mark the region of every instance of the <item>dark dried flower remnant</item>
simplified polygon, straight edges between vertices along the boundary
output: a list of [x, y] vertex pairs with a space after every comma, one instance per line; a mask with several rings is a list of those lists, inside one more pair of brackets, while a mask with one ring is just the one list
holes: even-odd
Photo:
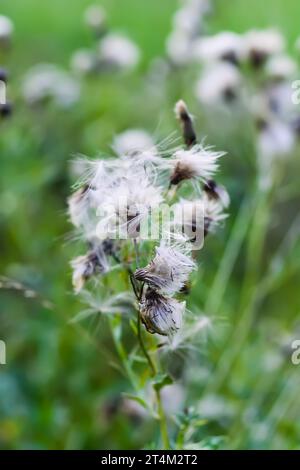
[[140, 304], [140, 311], [141, 319], [147, 330], [149, 332], [153, 334], [156, 333], [165, 336], [174, 334], [180, 327], [182, 323], [182, 316], [185, 309], [185, 303], [176, 301], [174, 299], [163, 296], [154, 290], [149, 288]]

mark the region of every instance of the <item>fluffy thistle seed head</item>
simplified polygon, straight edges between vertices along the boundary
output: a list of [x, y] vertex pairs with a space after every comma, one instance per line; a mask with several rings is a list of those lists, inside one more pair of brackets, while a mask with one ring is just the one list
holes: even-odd
[[115, 67], [121, 69], [132, 69], [138, 64], [140, 57], [140, 51], [135, 43], [125, 36], [118, 34], [112, 33], [105, 36], [101, 41], [99, 45], [99, 59], [110, 66]]
[[101, 33], [105, 31], [107, 22], [107, 16], [105, 10], [99, 5], [93, 4], [95, 5], [90, 5], [86, 10], [84, 14], [84, 20], [87, 26], [89, 27], [97, 33]]
[[147, 132], [142, 129], [131, 129], [117, 135], [114, 139], [113, 147], [118, 155], [133, 155], [141, 152], [148, 151], [154, 148], [155, 146], [154, 142], [151, 136]]
[[193, 52], [195, 59], [198, 59], [203, 62], [213, 62], [221, 60], [229, 62], [234, 64], [238, 64], [242, 58], [243, 54], [243, 38], [236, 33], [224, 31], [213, 36], [199, 38], [194, 45], [194, 52]]
[[76, 293], [80, 292], [84, 285], [86, 281], [94, 275], [106, 272], [108, 269], [108, 263], [102, 246], [89, 251], [86, 255], [80, 256], [71, 261], [71, 265], [73, 269], [73, 276], [72, 280], [74, 289]]
[[195, 178], [204, 181], [211, 178], [218, 168], [217, 160], [225, 154], [222, 152], [215, 152], [199, 144], [194, 146], [188, 150], [180, 150], [176, 151], [172, 161], [173, 169], [170, 181], [173, 185], [179, 184], [181, 181]]
[[11, 20], [7, 17], [3, 15], [0, 15], [0, 44], [2, 43], [4, 44], [8, 42], [9, 41], [14, 30], [14, 26]]
[[78, 49], [78, 50], [74, 52], [71, 58], [71, 67], [73, 71], [80, 75], [86, 75], [91, 73], [95, 70], [96, 66], [97, 59], [94, 53], [88, 49]]
[[223, 102], [230, 103], [238, 97], [242, 80], [239, 70], [233, 64], [222, 62], [224, 63], [217, 63], [204, 69], [202, 76], [196, 85], [196, 95], [200, 102], [208, 105], [213, 104], [219, 104]]
[[219, 225], [223, 220], [227, 218], [227, 214], [224, 213], [224, 208], [220, 200], [209, 197], [205, 192], [202, 197], [204, 206], [204, 231], [206, 236], [209, 232], [214, 232]]
[[297, 64], [292, 58], [285, 54], [280, 54], [282, 55], [277, 55], [270, 58], [267, 63], [265, 69], [266, 67], [266, 73], [268, 77], [275, 81], [280, 81], [288, 79], [292, 77], [296, 73], [297, 69]]
[[174, 334], [181, 327], [183, 314], [185, 309], [185, 302], [179, 302], [174, 299], [165, 297], [152, 289], [148, 288], [140, 304], [140, 311], [141, 319], [147, 330], [149, 332], [153, 334], [156, 333], [164, 336], [168, 336]]
[[31, 105], [43, 103], [48, 99], [52, 99], [60, 108], [68, 108], [76, 102], [78, 101], [80, 94], [80, 88], [79, 84], [69, 73], [65, 72], [53, 64], [38, 64], [31, 68], [26, 75], [23, 84], [23, 96], [27, 103]]
[[214, 180], [207, 180], [204, 185], [203, 189], [208, 196], [209, 197], [218, 201], [220, 201], [221, 205], [225, 208], [229, 207], [230, 202], [230, 198], [228, 193], [225, 187], [216, 183]]
[[172, 295], [181, 290], [185, 284], [191, 272], [196, 269], [196, 265], [192, 259], [175, 248], [161, 244], [160, 246], [156, 248], [156, 255], [149, 265], [144, 268], [137, 270], [134, 275], [137, 280], [144, 282], [164, 294]]
[[256, 68], [261, 67], [271, 55], [279, 54], [282, 53], [285, 46], [285, 42], [283, 37], [281, 33], [274, 29], [267, 29], [265, 30], [252, 30], [247, 32], [244, 37], [245, 56], [249, 59], [250, 63]]

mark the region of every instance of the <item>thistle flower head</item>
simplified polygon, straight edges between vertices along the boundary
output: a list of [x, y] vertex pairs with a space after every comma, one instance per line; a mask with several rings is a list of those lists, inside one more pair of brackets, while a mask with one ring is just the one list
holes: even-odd
[[174, 247], [161, 243], [159, 247], [156, 248], [156, 254], [150, 264], [144, 268], [137, 270], [134, 275], [137, 280], [144, 282], [161, 293], [168, 295], [172, 295], [181, 290], [185, 284], [191, 272], [196, 269], [196, 265], [191, 258]]
[[297, 71], [297, 67], [296, 63], [292, 58], [285, 54], [276, 55], [271, 57], [266, 64], [266, 73], [269, 78], [275, 81], [280, 81], [291, 78], [295, 73]]
[[271, 55], [279, 54], [283, 52], [285, 45], [284, 39], [281, 33], [274, 29], [267, 29], [265, 30], [252, 30], [246, 33], [244, 37], [245, 56], [249, 59], [251, 63], [254, 67], [258, 67], [262, 66]]
[[[125, 161], [121, 177], [117, 171], [117, 176], [110, 186], [107, 191], [99, 189], [99, 209], [103, 208], [107, 215], [106, 218], [108, 234], [117, 229], [122, 232], [124, 231], [130, 238], [138, 238], [141, 221], [148, 215], [151, 208], [157, 207], [163, 199], [162, 194], [162, 188], [154, 184], [151, 177], [141, 165], [127, 165], [128, 161]], [[103, 222], [104, 232], [106, 224], [104, 218]]]
[[211, 178], [218, 168], [218, 159], [225, 154], [221, 152], [216, 152], [199, 144], [198, 144], [187, 150], [180, 150], [176, 151], [171, 162], [173, 170], [170, 181], [175, 185], [181, 182], [181, 181], [195, 178], [204, 181]]
[[96, 64], [97, 60], [96, 56], [93, 52], [88, 49], [80, 49], [76, 51], [72, 54], [71, 61], [71, 66], [72, 70], [80, 75], [85, 75], [90, 73], [94, 71], [96, 67]]
[[78, 293], [83, 287], [86, 281], [90, 278], [96, 274], [103, 273], [108, 270], [108, 264], [105, 253], [104, 247], [101, 245], [91, 250], [87, 254], [78, 257], [71, 261], [71, 265], [73, 269], [73, 276], [72, 280], [75, 292]]
[[131, 129], [117, 135], [114, 139], [113, 147], [118, 155], [131, 155], [138, 154], [145, 151], [149, 151], [155, 147], [155, 146], [152, 136], [142, 129]]
[[260, 129], [258, 139], [258, 146], [259, 154], [264, 161], [269, 161], [277, 157], [283, 156], [290, 153], [293, 149], [295, 144], [295, 136], [293, 131], [290, 126], [278, 119], [272, 119], [268, 121], [267, 120], [264, 126]]
[[178, 10], [176, 12], [173, 18], [173, 24], [174, 30], [184, 32], [188, 37], [192, 38], [198, 35], [201, 30], [202, 24], [202, 20], [205, 14], [209, 12], [210, 2], [207, 0], [189, 0]]
[[52, 99], [57, 105], [63, 108], [66, 108], [72, 105], [79, 99], [80, 93], [80, 87], [76, 80], [66, 72], [63, 71], [56, 66], [51, 64], [39, 64], [30, 69], [26, 75], [23, 84], [23, 95], [25, 99], [30, 105], [41, 103], [48, 99]]
[[227, 218], [227, 214], [224, 213], [224, 208], [220, 200], [215, 199], [208, 196], [205, 192], [202, 197], [203, 202], [204, 206], [204, 226], [205, 236], [209, 233], [214, 232], [219, 225], [223, 220]]
[[97, 33], [101, 33], [102, 32], [106, 29], [107, 17], [105, 10], [99, 5], [95, 4], [88, 6], [84, 13], [84, 20], [88, 27], [89, 27]]
[[153, 289], [148, 288], [140, 304], [140, 313], [142, 321], [149, 333], [156, 333], [164, 336], [168, 336], [172, 335], [181, 327], [183, 314], [185, 309], [185, 302], [179, 302], [172, 298], [168, 298], [163, 296]]
[[240, 90], [242, 81], [240, 72], [236, 67], [229, 63], [221, 62], [223, 63], [217, 63], [206, 67], [200, 79], [196, 85], [196, 95], [200, 102], [208, 105], [211, 104], [219, 104], [223, 102], [230, 103], [238, 97]]
[[100, 60], [110, 66], [115, 67], [119, 69], [131, 69], [135, 67], [138, 63], [140, 58], [140, 53], [139, 49], [135, 43], [125, 36], [118, 34], [114, 33], [110, 33], [104, 37], [101, 41], [99, 45], [99, 56]]
[[174, 206], [174, 216], [171, 225], [175, 232], [174, 236], [181, 234], [187, 246], [191, 243], [191, 248], [195, 248], [196, 243], [198, 247], [202, 246], [204, 238], [204, 208], [203, 201], [199, 199], [190, 200], [182, 199]]
[[88, 186], [85, 185], [73, 193], [68, 199], [68, 212], [71, 223], [78, 229], [82, 229], [86, 234], [89, 230], [88, 228], [91, 223], [91, 219], [92, 197], [93, 195]]
[[230, 203], [230, 198], [228, 193], [225, 187], [219, 184], [218, 184], [213, 180], [207, 180], [204, 185], [203, 189], [208, 196], [212, 199], [218, 200], [224, 208], [228, 207]]
[[180, 66], [185, 65], [189, 63], [192, 57], [191, 48], [191, 42], [189, 38], [185, 32], [175, 30], [168, 36], [166, 44], [166, 48], [169, 59], [176, 65]]
[[10, 40], [10, 38], [14, 30], [14, 26], [11, 20], [7, 17], [3, 15], [0, 15], [0, 43], [5, 43]]
[[234, 64], [238, 64], [242, 58], [243, 54], [243, 38], [236, 33], [224, 31], [213, 36], [211, 36], [200, 38], [195, 41], [193, 54], [194, 58], [204, 62], [213, 62], [223, 60]]

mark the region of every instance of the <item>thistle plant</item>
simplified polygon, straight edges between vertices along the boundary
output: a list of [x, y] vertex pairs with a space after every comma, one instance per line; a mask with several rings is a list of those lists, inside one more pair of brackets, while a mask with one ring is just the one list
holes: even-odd
[[[87, 311], [81, 312], [75, 321], [96, 313], [107, 317], [115, 345], [133, 390], [127, 398], [143, 407], [145, 412], [159, 421], [161, 436], [160, 446], [166, 449], [184, 446], [184, 423], [167, 412], [167, 402], [178, 387], [167, 360], [168, 355], [190, 348], [198, 341], [201, 330], [208, 324], [207, 320], [188, 305], [190, 291], [197, 282], [195, 274], [197, 269], [199, 250], [207, 236], [214, 231], [226, 217], [225, 210], [229, 203], [229, 197], [224, 187], [216, 183], [214, 177], [224, 152], [218, 152], [198, 141], [192, 117], [182, 99], [176, 104], [175, 112], [182, 129], [184, 144], [167, 150], [158, 145], [147, 148], [136, 148], [123, 155], [118, 145], [118, 157], [80, 162], [84, 170], [75, 192], [68, 201], [70, 219], [75, 228], [75, 237], [86, 245], [86, 251], [72, 261], [74, 290], [90, 305]], [[124, 341], [127, 324], [136, 338], [133, 349], [129, 351]], [[172, 425], [174, 421], [181, 424], [177, 433]]]

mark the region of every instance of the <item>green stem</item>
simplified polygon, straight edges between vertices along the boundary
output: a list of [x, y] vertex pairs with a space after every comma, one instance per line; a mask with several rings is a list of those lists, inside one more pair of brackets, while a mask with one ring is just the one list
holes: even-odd
[[[171, 448], [169, 439], [167, 421], [165, 413], [163, 407], [161, 398], [160, 391], [155, 388], [155, 392], [157, 403], [157, 410], [159, 418], [160, 426], [161, 437], [164, 449], [164, 450], [168, 450]], [[151, 374], [154, 378], [158, 372], [156, 366], [148, 352], [143, 340], [141, 328], [141, 322], [140, 311], [137, 312], [138, 317], [137, 324], [138, 338], [141, 349], [149, 365], [151, 372]]]
[[141, 349], [149, 365], [151, 372], [151, 373], [154, 378], [157, 374], [157, 372], [156, 367], [149, 354], [143, 341], [141, 327], [141, 319], [139, 311], [137, 314], [138, 315], [137, 326], [138, 338]]
[[168, 432], [167, 421], [165, 413], [163, 407], [160, 392], [159, 390], [155, 390], [158, 407], [158, 412], [160, 424], [160, 428], [162, 441], [164, 449], [164, 450], [168, 450], [171, 449]]

